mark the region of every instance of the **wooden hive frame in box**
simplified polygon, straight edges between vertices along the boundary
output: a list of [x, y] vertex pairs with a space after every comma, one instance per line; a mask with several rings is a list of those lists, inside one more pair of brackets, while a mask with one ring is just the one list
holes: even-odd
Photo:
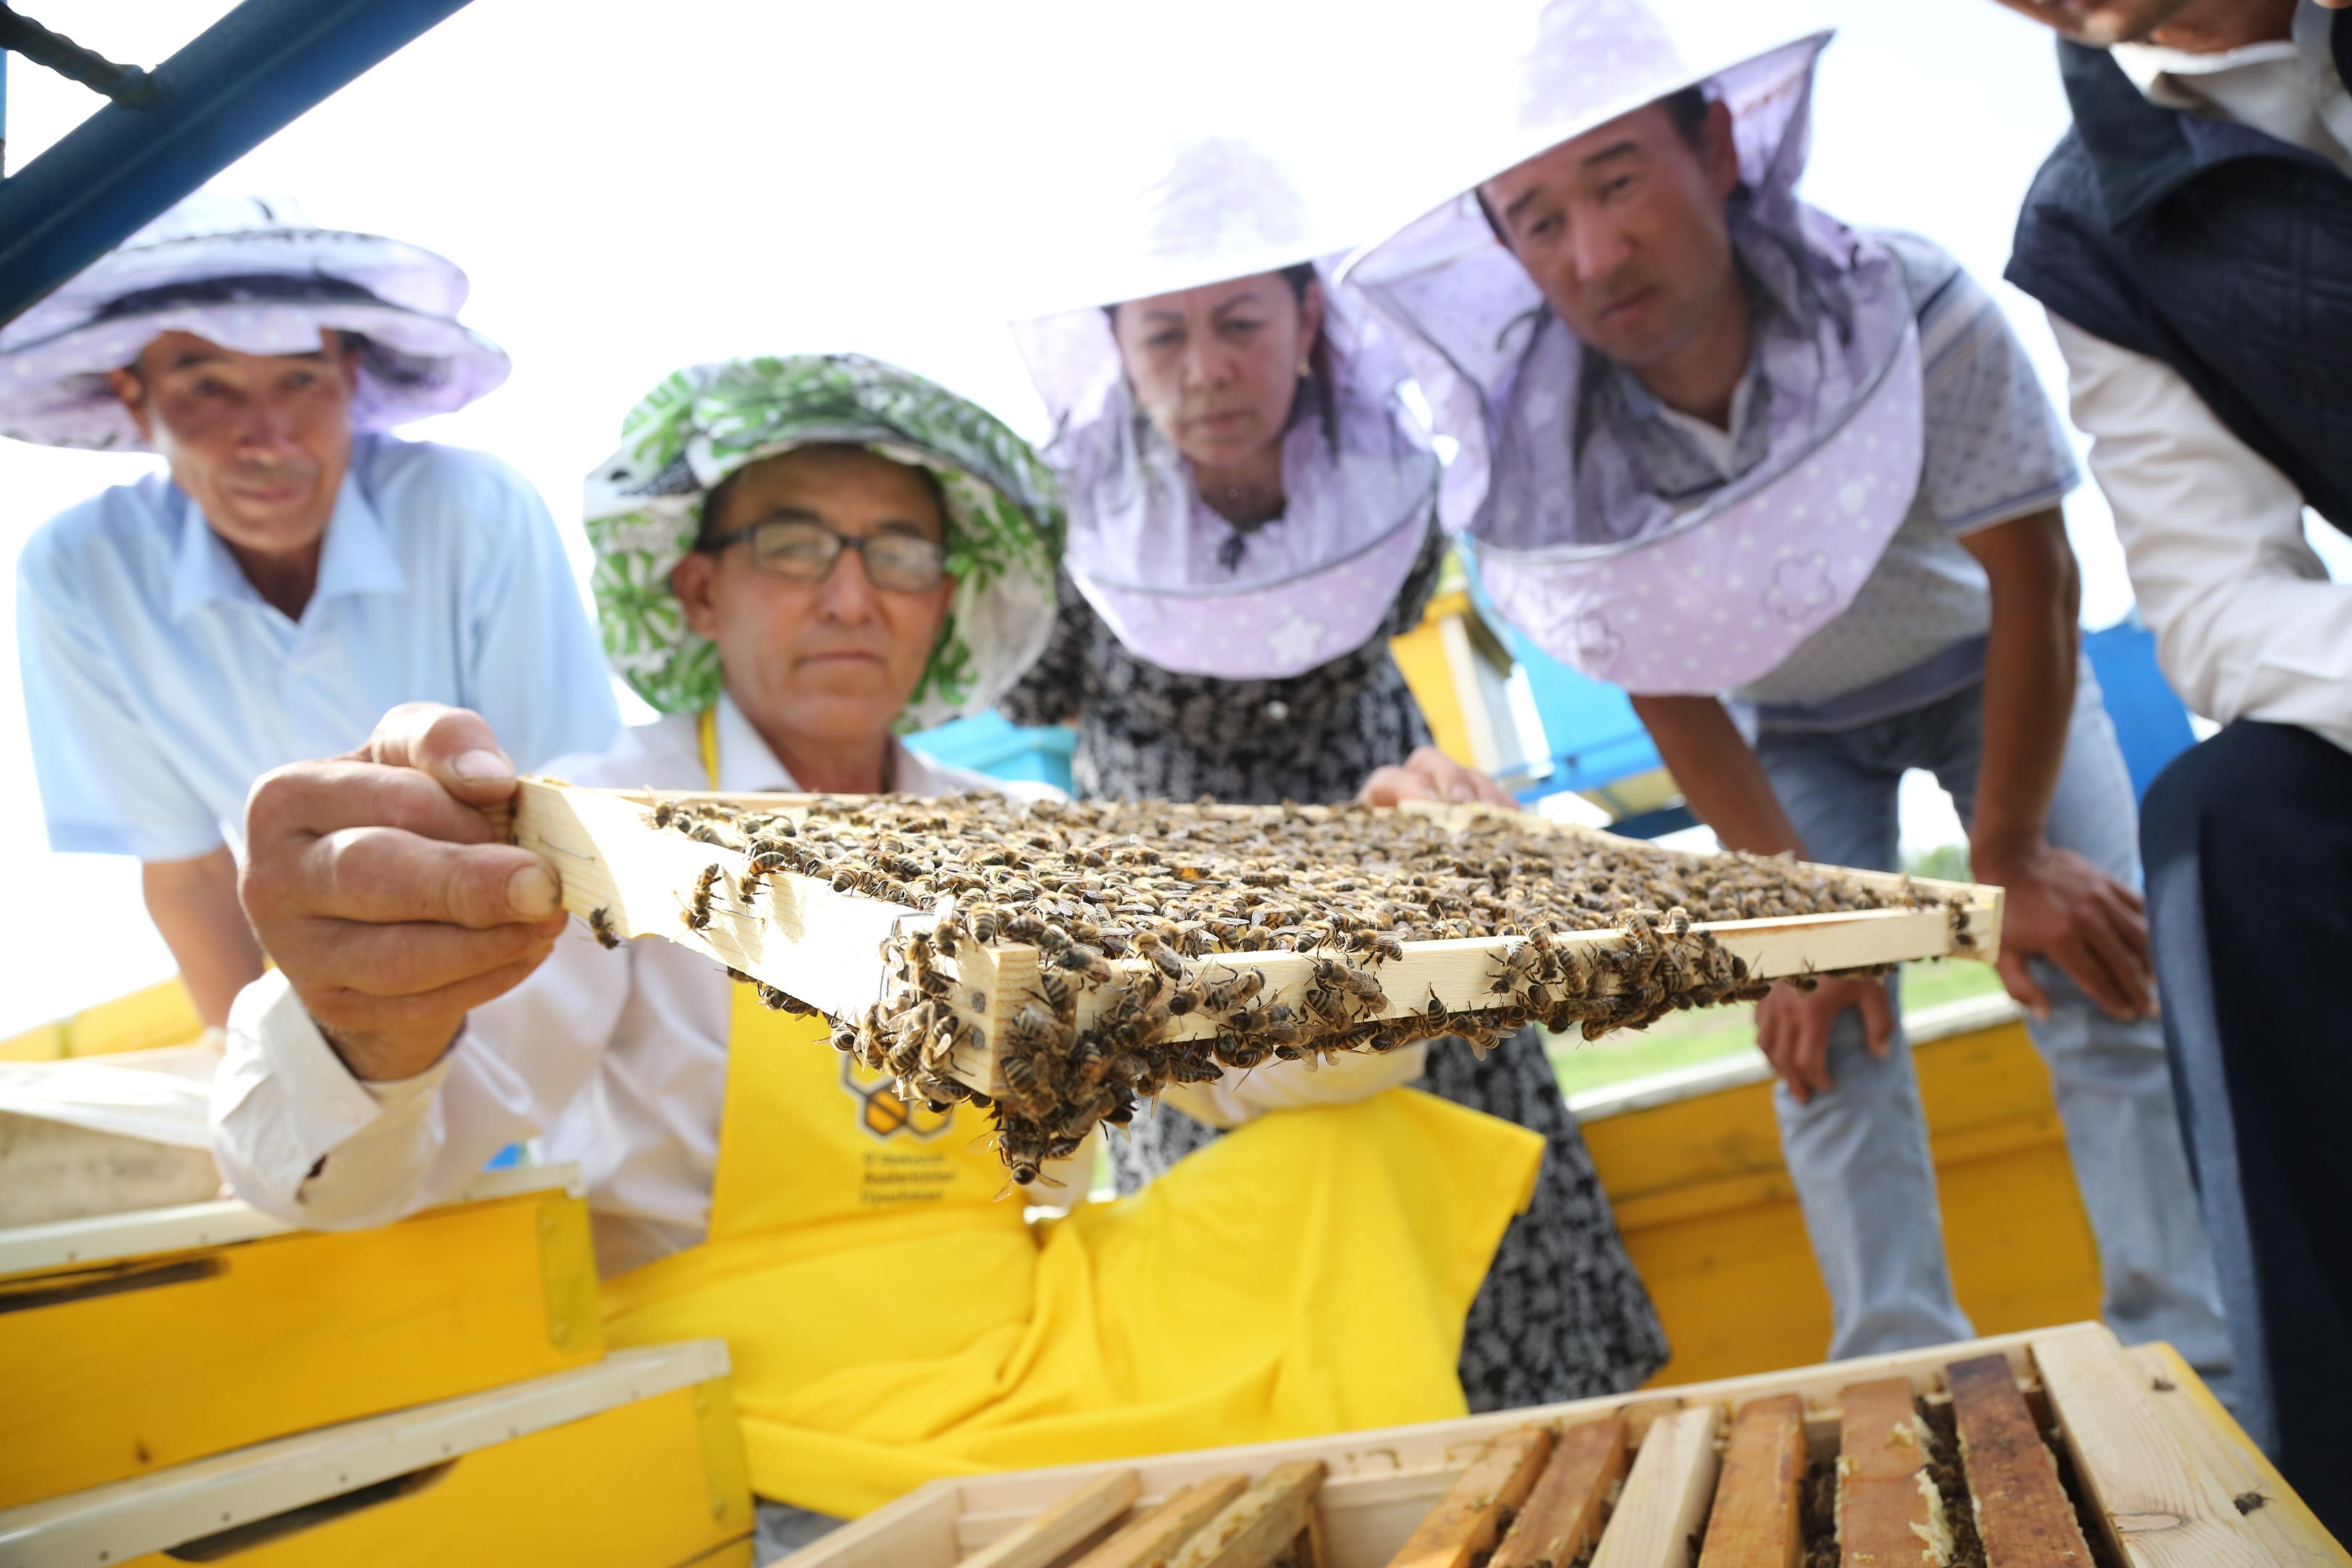
[[[1310, 1568], [1781, 1568], [1820, 1562], [2007, 1568], [2352, 1568], [2352, 1561], [2168, 1345], [2121, 1346], [2103, 1326], [2086, 1323], [1818, 1366], [1381, 1430], [931, 1482], [788, 1558], [787, 1568], [1036, 1568], [1075, 1561], [1083, 1568], [1262, 1568], [1281, 1561]], [[1311, 1495], [1273, 1558], [1227, 1526], [1286, 1477]], [[1153, 1527], [1204, 1498], [1173, 1531]]]
[[[694, 949], [835, 1019], [856, 1019], [886, 994], [885, 945], [936, 925], [936, 912], [842, 890], [817, 878], [782, 870], [762, 877], [748, 905], [735, 896], [751, 865], [747, 852], [652, 827], [647, 816], [657, 803], [701, 804], [803, 819], [815, 805], [855, 805], [843, 797], [589, 790], [544, 780], [524, 780], [513, 818], [516, 843], [545, 854], [562, 871], [565, 906], [618, 939], [655, 934]], [[2002, 893], [1997, 888], [1819, 867], [1887, 896], [1927, 905], [1697, 924], [1692, 932], [1710, 939], [1759, 979], [1854, 970], [1955, 954], [1990, 961], [1998, 955]], [[938, 964], [955, 983], [944, 1005], [979, 1029], [982, 1045], [958, 1044], [948, 1074], [986, 1095], [1005, 1093], [1002, 1023], [1035, 993], [1044, 954], [1035, 945], [965, 943]], [[1364, 1019], [1405, 1019], [1432, 999], [1456, 1012], [1493, 1007], [1496, 965], [1527, 940], [1520, 936], [1408, 942], [1378, 970], [1388, 1001]], [[1218, 966], [1263, 974], [1260, 1002], [1298, 1004], [1308, 991], [1316, 960], [1307, 953], [1281, 951], [1215, 953]], [[1118, 1003], [1123, 985], [1150, 969], [1146, 959], [1128, 957], [1111, 964], [1118, 979], [1077, 996], [1076, 1026], [1085, 1029]], [[1619, 849], [1634, 843], [1528, 814], [1511, 814], [1517, 829], [1593, 837]], [[710, 866], [722, 873], [708, 924], [691, 928], [683, 918]], [[1458, 828], [1486, 814], [1484, 808], [1415, 804], [1400, 809]], [[1218, 1027], [1204, 1012], [1171, 1019], [1164, 1037], [1199, 1040]], [[1625, 941], [1627, 931], [1607, 926], [1560, 939], [1561, 946], [1602, 946]], [[1334, 815], [1331, 807], [1286, 807], [1308, 820]], [[1244, 813], [1255, 808], [1201, 806], [1191, 811]], [[1657, 851], [1698, 860], [1696, 852]]]

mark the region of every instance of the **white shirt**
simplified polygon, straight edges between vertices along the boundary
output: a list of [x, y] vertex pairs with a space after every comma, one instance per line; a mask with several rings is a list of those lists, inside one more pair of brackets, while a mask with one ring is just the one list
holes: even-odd
[[[516, 990], [472, 1013], [451, 1051], [427, 1071], [390, 1084], [361, 1081], [341, 1063], [279, 973], [248, 985], [235, 1003], [213, 1102], [215, 1156], [240, 1197], [289, 1221], [328, 1230], [380, 1225], [454, 1195], [505, 1144], [540, 1136], [544, 1157], [583, 1168], [601, 1269], [616, 1274], [700, 1241], [706, 1236], [719, 1133], [734, 982], [707, 958], [679, 944], [651, 938], [603, 951], [576, 919], [548, 961]], [[1227, 1123], [1286, 1106], [1357, 1100], [1420, 1076], [1423, 1051], [1418, 1047], [1383, 1057], [1361, 1056], [1307, 1075], [1296, 1064], [1274, 1064], [1213, 1088], [1212, 1110]], [[698, 789], [707, 784], [694, 716], [677, 714], [630, 731], [604, 756], [560, 760], [549, 772], [586, 786]], [[731, 700], [718, 705], [719, 788], [731, 793], [794, 789], [789, 774]], [[908, 794], [951, 794], [1008, 786], [896, 746], [893, 787]]]
[[[2334, 583], [2305, 535], [2303, 496], [2283, 473], [2233, 435], [2182, 377], [2160, 361], [2118, 347], [2052, 313], [2051, 323], [2069, 366], [2073, 421], [2091, 437], [2090, 467], [2111, 505], [2141, 614], [2157, 636], [2160, 666], [2189, 708], [2221, 723], [2242, 718], [2303, 727], [2352, 751], [2352, 584]], [[2352, 110], [2338, 83], [2320, 96], [2305, 51], [2281, 41], [2210, 57], [2118, 45], [2114, 57], [2153, 102], [2234, 120], [2329, 158], [2352, 173]], [[2300, 12], [2326, 14], [2306, 0]]]
[[104, 491], [46, 522], [25, 545], [18, 572], [20, 658], [31, 743], [52, 849], [133, 855], [150, 862], [194, 858], [240, 838], [247, 795], [257, 775], [288, 762], [343, 752], [365, 739], [383, 712], [404, 700], [431, 700], [481, 710], [520, 766], [608, 744], [620, 723], [607, 670], [553, 523], [535, 489], [502, 462], [469, 450], [360, 434], [325, 532], [316, 587], [298, 621], [264, 601], [193, 501], [162, 472]]

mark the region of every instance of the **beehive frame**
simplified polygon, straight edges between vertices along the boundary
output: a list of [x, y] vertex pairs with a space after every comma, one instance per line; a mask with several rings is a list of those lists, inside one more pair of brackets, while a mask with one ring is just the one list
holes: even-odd
[[[818, 879], [782, 871], [766, 878], [748, 905], [721, 898], [703, 929], [689, 929], [681, 918], [697, 879], [714, 862], [735, 889], [750, 868], [747, 854], [651, 827], [646, 814], [658, 801], [712, 802], [740, 810], [803, 817], [819, 799], [844, 805], [845, 796], [590, 790], [548, 780], [525, 779], [515, 808], [514, 841], [546, 856], [561, 871], [566, 909], [597, 921], [619, 938], [655, 935], [684, 944], [835, 1017], [856, 1017], [885, 994], [884, 942], [936, 923], [935, 913], [843, 891]], [[1760, 978], [1825, 973], [1957, 954], [1989, 961], [1998, 956], [2002, 899], [2000, 889], [1841, 868], [1840, 874], [1892, 894], [1901, 889], [1947, 900], [1947, 907], [1886, 909], [1698, 925]], [[1496, 962], [1526, 939], [1497, 936], [1407, 942], [1380, 971], [1392, 998], [1435, 997], [1452, 1010], [1490, 1006]], [[956, 978], [952, 1007], [987, 1033], [1033, 992], [1042, 954], [1034, 946], [965, 944], [940, 965]], [[1315, 960], [1298, 952], [1273, 951], [1217, 954], [1220, 966], [1263, 971], [1265, 1000], [1298, 1002], [1307, 989]], [[960, 1047], [950, 1070], [964, 1083], [992, 1096], [1003, 1091], [994, 1048]], [[1414, 803], [1396, 809], [1464, 826], [1488, 808]], [[1117, 982], [1079, 998], [1077, 1025], [1088, 1026], [1119, 994]], [[1203, 1015], [1174, 1019], [1170, 1038], [1199, 1038], [1216, 1026]], [[1574, 836], [1594, 831], [1528, 814], [1514, 825]], [[1609, 927], [1555, 940], [1561, 945], [1618, 942], [1627, 933]], [[1120, 973], [1141, 973], [1147, 962], [1132, 958], [1113, 963]], [[1394, 1001], [1371, 1018], [1403, 1016], [1411, 1005]], [[1292, 807], [1309, 816], [1330, 808]]]

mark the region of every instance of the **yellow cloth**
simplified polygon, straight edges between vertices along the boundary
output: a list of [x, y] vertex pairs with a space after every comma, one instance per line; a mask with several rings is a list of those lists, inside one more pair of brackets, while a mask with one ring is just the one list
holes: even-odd
[[1464, 1318], [1506, 1225], [1529, 1198], [1543, 1144], [1532, 1131], [1402, 1089], [1354, 1104], [1267, 1115], [1197, 1152], [1143, 1194], [1030, 1227], [988, 1143], [987, 1116], [962, 1105], [943, 1115], [898, 1102], [884, 1079], [830, 1048], [819, 1022], [771, 1012], [738, 986], [709, 1240], [606, 1283], [607, 1342], [626, 1345], [717, 1335], [728, 1341], [755, 1492], [836, 1516], [857, 1515], [936, 1477], [1243, 1443], [1457, 1415], [1465, 1410], [1455, 1372]]

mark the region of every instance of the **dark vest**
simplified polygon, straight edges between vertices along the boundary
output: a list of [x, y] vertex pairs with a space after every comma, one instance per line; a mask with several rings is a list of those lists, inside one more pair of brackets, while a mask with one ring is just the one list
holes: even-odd
[[[2059, 58], [2075, 123], [2037, 174], [2021, 216], [2006, 278], [2068, 321], [2118, 346], [2161, 361], [2182, 376], [2231, 431], [2296, 483], [2308, 505], [2340, 529], [2352, 533], [2352, 180], [2323, 158], [2248, 128], [2153, 105], [2106, 53], [2062, 40]], [[2338, 67], [2352, 68], [2352, 10], [2336, 17], [2331, 38]]]

